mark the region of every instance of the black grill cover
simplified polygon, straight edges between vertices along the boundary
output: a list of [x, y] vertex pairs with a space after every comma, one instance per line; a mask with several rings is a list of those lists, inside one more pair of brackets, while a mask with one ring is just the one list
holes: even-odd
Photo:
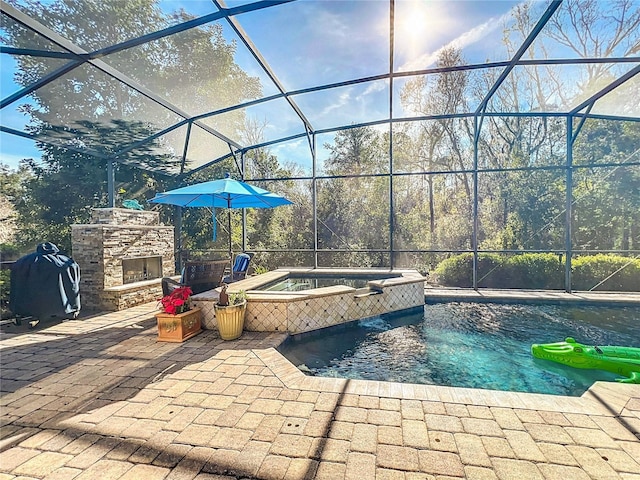
[[76, 317], [81, 308], [79, 291], [80, 269], [78, 265], [73, 259], [61, 254], [55, 244], [48, 242], [37, 245], [36, 252], [26, 255], [15, 261], [11, 268], [11, 282], [9, 307], [14, 315], [27, 316], [32, 316], [41, 320], [51, 317]]

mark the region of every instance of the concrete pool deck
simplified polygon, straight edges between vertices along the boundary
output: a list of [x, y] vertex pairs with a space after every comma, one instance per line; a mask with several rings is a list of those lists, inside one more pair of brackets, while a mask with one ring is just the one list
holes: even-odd
[[570, 304], [605, 304], [620, 306], [640, 306], [640, 293], [631, 292], [625, 293], [592, 292], [578, 291], [570, 293], [553, 290], [515, 290], [483, 289], [475, 290], [467, 288], [438, 288], [427, 286], [425, 290], [425, 302], [460, 301], [495, 302], [512, 302], [535, 303], [546, 302]]
[[[1, 371], [0, 480], [14, 478], [81, 479], [315, 479], [402, 480], [467, 478], [472, 479], [640, 479], [640, 386], [600, 382], [580, 398], [445, 387], [311, 377], [304, 376], [274, 349], [285, 337], [285, 333], [245, 332], [239, 340], [222, 342], [215, 331], [206, 331], [182, 344], [156, 342], [155, 303], [133, 308], [0, 336]], [[629, 294], [625, 301], [636, 299], [640, 306], [640, 296]]]

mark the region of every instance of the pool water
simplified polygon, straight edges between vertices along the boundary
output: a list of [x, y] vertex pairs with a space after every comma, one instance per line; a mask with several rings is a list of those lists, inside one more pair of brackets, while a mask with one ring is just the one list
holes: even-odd
[[580, 343], [594, 345], [616, 345], [640, 347], [640, 308], [614, 307], [471, 303], [451, 303], [427, 305], [404, 315], [391, 314], [358, 321], [290, 337], [278, 350], [305, 373], [319, 376], [364, 379], [576, 396], [582, 395], [596, 380], [612, 381], [619, 376], [605, 371], [576, 369], [533, 357], [530, 352], [531, 344], [563, 341], [567, 337], [573, 337]]
[[302, 291], [329, 286], [340, 285], [344, 285], [356, 288], [362, 288], [367, 286], [368, 281], [385, 278], [379, 275], [368, 278], [360, 277], [330, 276], [307, 276], [301, 277], [292, 275], [284, 279], [271, 283], [259, 288], [258, 290], [271, 291]]

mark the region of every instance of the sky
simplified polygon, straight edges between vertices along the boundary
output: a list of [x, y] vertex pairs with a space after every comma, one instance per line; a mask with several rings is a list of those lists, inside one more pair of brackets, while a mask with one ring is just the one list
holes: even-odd
[[[287, 90], [307, 89], [328, 83], [345, 81], [363, 77], [389, 73], [389, 2], [381, 0], [300, 0], [294, 2], [240, 15], [236, 18]], [[458, 1], [395, 0], [395, 32], [394, 71], [408, 71], [433, 67], [439, 51], [447, 45], [461, 47], [466, 63], [480, 63], [487, 60], [506, 60], [508, 55], [500, 41], [504, 24], [516, 2], [506, 1], [481, 2], [476, 0]], [[387, 118], [389, 113], [389, 80], [380, 80], [328, 90], [324, 90], [293, 96], [294, 100], [302, 109], [316, 130]], [[267, 123], [264, 134], [267, 141], [305, 132], [302, 123], [284, 99], [251, 107], [246, 114]], [[15, 167], [22, 157], [40, 157], [31, 141], [0, 132], [0, 162]], [[310, 168], [310, 152], [305, 138], [272, 147], [272, 151], [299, 165], [305, 170]], [[277, 90], [245, 48], [238, 42], [236, 61], [242, 69], [261, 80], [264, 95], [276, 94]], [[163, 1], [158, 4], [164, 11], [182, 9], [197, 16], [212, 12], [215, 8], [209, 0]], [[10, 56], [2, 53], [0, 90], [3, 98], [20, 88], [13, 81], [15, 64]], [[29, 100], [24, 98], [0, 111], [2, 125], [23, 130], [26, 120], [17, 108]], [[224, 35], [229, 41], [236, 40], [235, 33], [224, 23]], [[541, 12], [548, 5], [545, 1], [536, 3]], [[227, 6], [232, 7], [246, 2], [230, 1]]]

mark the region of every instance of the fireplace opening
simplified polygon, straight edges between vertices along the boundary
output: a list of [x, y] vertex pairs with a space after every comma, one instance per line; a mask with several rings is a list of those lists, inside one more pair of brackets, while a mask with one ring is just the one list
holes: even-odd
[[152, 257], [142, 257], [122, 260], [123, 280], [123, 284], [127, 284], [147, 280], [162, 278], [162, 256], [154, 256]]

